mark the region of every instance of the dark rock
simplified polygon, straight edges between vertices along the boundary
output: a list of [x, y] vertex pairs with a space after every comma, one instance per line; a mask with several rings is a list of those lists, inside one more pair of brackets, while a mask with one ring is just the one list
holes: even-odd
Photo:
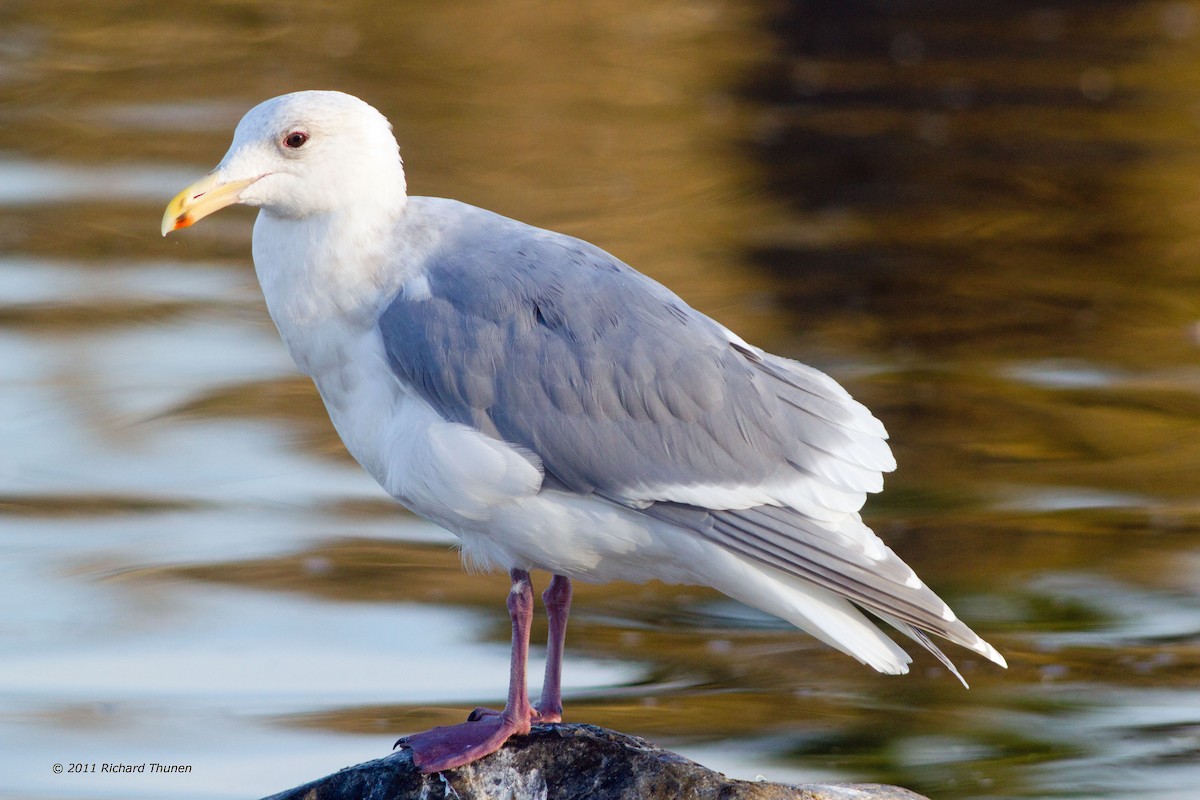
[[501, 750], [471, 765], [434, 775], [422, 775], [414, 768], [409, 751], [401, 749], [385, 757], [345, 769], [302, 786], [271, 796], [268, 800], [432, 800], [437, 797], [470, 800], [660, 800], [922, 800], [926, 798], [904, 789], [876, 784], [820, 784], [792, 786], [774, 783], [732, 780], [680, 756], [657, 747], [641, 739], [589, 724], [536, 725], [528, 736], [513, 737]]

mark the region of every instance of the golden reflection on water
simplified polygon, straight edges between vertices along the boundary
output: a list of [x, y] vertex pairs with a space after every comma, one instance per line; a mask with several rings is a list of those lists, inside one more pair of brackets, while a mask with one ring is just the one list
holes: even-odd
[[[415, 193], [455, 197], [598, 242], [753, 341], [833, 371], [888, 424], [901, 468], [866, 509], [872, 523], [1013, 665], [1006, 673], [954, 653], [973, 688], [967, 693], [923, 657], [906, 679], [877, 677], [800, 635], [699, 588], [580, 586], [568, 647], [574, 655], [642, 665], [644, 679], [568, 698], [568, 715], [682, 745], [703, 740], [759, 742], [769, 755], [857, 780], [895, 781], [938, 797], [1113, 796], [1177, 797], [1197, 782], [1198, 720], [1190, 702], [1200, 679], [1199, 579], [1200, 251], [1200, 9], [1190, 3], [963, 6], [936, 2], [892, 8], [840, 3], [620, 2], [225, 2], [187, 8], [132, 0], [109, 3], [26, 3], [0, 7], [0, 173], [11, 181], [0, 217], [0, 258], [66, 262], [122, 280], [118, 265], [144, 263], [203, 263], [245, 283], [235, 296], [83, 298], [0, 304], [2, 340], [63, 356], [66, 366], [46, 379], [4, 372], [13, 390], [43, 392], [33, 404], [74, 409], [69, 425], [46, 430], [68, 442], [88, 432], [136, 464], [151, 430], [269, 425], [306, 464], [345, 465], [346, 457], [310, 384], [292, 376], [207, 375], [150, 415], [95, 415], [93, 406], [125, 383], [154, 380], [127, 357], [128, 376], [88, 367], [88, 347], [111, 331], [165, 331], [194, 320], [273, 338], [248, 265], [250, 212], [229, 211], [178, 238], [157, 237], [158, 214], [181, 178], [203, 174], [222, 155], [239, 114], [260, 99], [299, 88], [340, 88], [368, 99], [393, 119]], [[477, 610], [497, 644], [507, 639], [503, 577], [467, 576], [449, 547], [342, 535], [367, 521], [403, 533], [409, 518], [373, 496], [312, 499], [328, 528], [279, 556], [233, 554], [148, 566], [132, 553], [80, 571], [155, 587], [219, 585], [338, 603], [401, 602]], [[244, 522], [245, 501], [214, 489], [203, 502], [151, 480], [104, 492], [43, 481], [42, 438], [21, 436], [21, 453], [4, 462], [0, 520], [86, 521], [219, 511]], [[281, 727], [388, 735], [459, 718], [460, 707], [357, 706], [277, 715]], [[113, 184], [45, 200], [54, 167], [92, 170]]]

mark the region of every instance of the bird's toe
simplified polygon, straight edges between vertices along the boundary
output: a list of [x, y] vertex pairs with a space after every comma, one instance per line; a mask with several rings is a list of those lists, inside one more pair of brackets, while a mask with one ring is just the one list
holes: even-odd
[[500, 716], [502, 712], [497, 710], [485, 707], [478, 707], [471, 711], [467, 718], [467, 722], [477, 722], [488, 718]]

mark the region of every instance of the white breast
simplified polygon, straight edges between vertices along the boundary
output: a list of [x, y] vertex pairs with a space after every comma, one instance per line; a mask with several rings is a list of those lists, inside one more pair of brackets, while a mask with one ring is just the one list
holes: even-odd
[[256, 222], [253, 241], [255, 267], [270, 314], [298, 368], [314, 379], [335, 427], [350, 452], [387, 491], [414, 510], [457, 531], [462, 520], [482, 517], [490, 504], [506, 496], [535, 492], [541, 481], [539, 466], [503, 445], [466, 428], [446, 422], [399, 381], [388, 364], [376, 322], [385, 305], [408, 282], [420, 275], [420, 250], [431, 248], [429, 231], [373, 227], [360, 230], [337, 219], [288, 220], [262, 212]]
[[348, 450], [387, 492], [413, 510], [457, 532], [487, 522], [497, 508], [517, 498], [535, 495], [543, 479], [537, 460], [465, 426], [445, 421], [430, 405], [403, 386], [388, 366], [380, 336], [375, 330], [343, 336], [334, 358], [325, 359], [313, 376], [333, 422]]

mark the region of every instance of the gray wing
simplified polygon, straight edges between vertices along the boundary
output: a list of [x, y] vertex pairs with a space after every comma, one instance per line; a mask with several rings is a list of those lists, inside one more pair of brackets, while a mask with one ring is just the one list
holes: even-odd
[[379, 325], [392, 369], [445, 417], [534, 452], [541, 460], [550, 483], [580, 494], [599, 494], [637, 508], [664, 499], [717, 508], [749, 507], [771, 502], [794, 506], [818, 518], [835, 519], [860, 508], [867, 492], [881, 488], [880, 472], [894, 466], [881, 425], [833, 381], [817, 371], [752, 349], [658, 284], [585, 241], [536, 229], [481, 211], [444, 240], [426, 262], [421, 292], [400, 292], [383, 313]]
[[544, 468], [546, 485], [605, 497], [690, 530], [730, 550], [829, 589], [884, 618], [950, 664], [922, 631], [936, 633], [1003, 663], [999, 655], [967, 628], [857, 517], [866, 492], [881, 489], [881, 473], [894, 467], [883, 426], [831, 379], [816, 370], [753, 349], [660, 285], [590, 244], [472, 209], [467, 223], [442, 236], [440, 247], [429, 256], [415, 291], [402, 290], [383, 313], [379, 324], [392, 370], [445, 417], [537, 454]]

